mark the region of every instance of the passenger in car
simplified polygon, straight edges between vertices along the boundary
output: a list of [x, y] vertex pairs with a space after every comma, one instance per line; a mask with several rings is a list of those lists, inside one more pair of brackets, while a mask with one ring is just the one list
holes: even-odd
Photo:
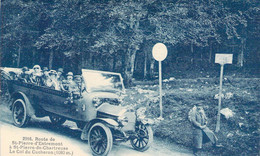
[[72, 72], [68, 72], [67, 77], [67, 79], [62, 82], [64, 89], [70, 92], [78, 92], [79, 94], [79, 89], [77, 84], [73, 79], [73, 73]]
[[29, 71], [28, 67], [24, 66], [21, 70], [23, 71], [18, 75], [18, 80], [22, 82], [25, 82], [26, 83], [30, 81], [29, 78]]
[[57, 71], [57, 75], [58, 81], [63, 82], [61, 81], [65, 80], [65, 77], [63, 75], [63, 68], [59, 68]]
[[84, 83], [82, 78], [81, 75], [75, 75], [74, 78], [74, 80], [78, 86], [79, 89], [82, 93], [85, 89], [86, 91], [85, 85], [82, 83]]
[[47, 86], [53, 89], [57, 90], [61, 90], [60, 84], [57, 79], [57, 72], [54, 70], [50, 70], [49, 75], [50, 76], [47, 80], [46, 82], [46, 86]]
[[49, 72], [48, 71], [48, 67], [44, 67], [42, 71], [41, 84], [41, 86], [47, 86], [47, 80], [50, 79]]
[[9, 74], [11, 79], [14, 80], [18, 80], [18, 76], [16, 72], [12, 71], [10, 71]]
[[40, 80], [42, 75], [41, 68], [39, 65], [35, 65], [33, 68], [33, 71], [30, 75], [30, 82], [36, 84], [36, 85], [40, 85]]

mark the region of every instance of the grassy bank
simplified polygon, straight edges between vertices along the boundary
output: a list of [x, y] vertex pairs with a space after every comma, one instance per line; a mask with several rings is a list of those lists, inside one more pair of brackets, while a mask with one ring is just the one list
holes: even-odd
[[[218, 149], [213, 149], [209, 143], [204, 146], [204, 153], [210, 153], [213, 155], [257, 155], [259, 150], [260, 131], [259, 127], [260, 121], [260, 103], [260, 79], [256, 78], [240, 78], [226, 77], [224, 80], [223, 88], [224, 100], [223, 98], [222, 108], [228, 108], [234, 112], [234, 116], [228, 119], [223, 116], [221, 118], [221, 130], [217, 135], [224, 148]], [[197, 101], [204, 101], [205, 105], [205, 110], [209, 120], [208, 126], [213, 130], [215, 130], [216, 118], [218, 101], [215, 96], [218, 92], [219, 79], [215, 78], [199, 78], [195, 79], [173, 79], [169, 81], [166, 80], [163, 84], [163, 108], [164, 120], [153, 125], [154, 135], [174, 142], [188, 147], [192, 147], [192, 136], [191, 125], [188, 120], [187, 116], [188, 112]], [[143, 106], [147, 108], [147, 116], [154, 118], [158, 118], [159, 112], [158, 85], [154, 82], [135, 83], [140, 84], [127, 90], [127, 95], [125, 99], [127, 105], [131, 105], [136, 108]]]

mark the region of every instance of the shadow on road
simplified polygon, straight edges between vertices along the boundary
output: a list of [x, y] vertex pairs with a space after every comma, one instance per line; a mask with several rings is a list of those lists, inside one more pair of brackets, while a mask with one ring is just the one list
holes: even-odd
[[[67, 136], [71, 138], [78, 138], [76, 139], [80, 140], [81, 130], [77, 129], [76, 126], [73, 125], [74, 123], [67, 121], [63, 124], [65, 125], [55, 125], [49, 121], [47, 117], [45, 117], [41, 119], [32, 119], [30, 123], [29, 123], [27, 127], [29, 128], [38, 129], [44, 129], [54, 133]], [[71, 129], [72, 128], [74, 129]]]
[[[67, 138], [72, 143], [80, 149], [75, 151], [78, 151], [83, 150], [84, 153], [91, 153], [91, 151], [88, 146], [87, 141], [84, 141], [80, 139], [81, 131], [82, 130], [78, 129], [75, 123], [71, 121], [66, 121], [63, 125], [59, 126], [53, 124], [48, 117], [40, 118], [32, 118], [28, 124], [27, 127], [23, 128], [19, 128], [15, 126], [14, 125], [12, 119], [11, 111], [4, 105], [0, 103], [0, 111], [1, 109], [0, 118], [0, 123], [10, 128], [15, 131], [15, 130], [20, 131], [17, 129], [25, 129], [32, 130], [36, 132], [42, 132], [46, 130], [45, 135], [51, 134], [55, 136], [55, 135], [63, 137], [64, 139]], [[126, 156], [130, 156], [134, 155], [139, 156], [155, 156], [160, 155], [164, 156], [173, 155], [190, 155], [190, 152], [188, 150], [180, 148], [179, 147], [174, 145], [170, 146], [165, 140], [161, 140], [155, 139], [151, 149], [145, 152], [139, 152], [134, 150], [129, 143], [130, 142], [123, 143], [125, 142], [114, 142], [112, 152], [111, 150], [111, 155]], [[47, 131], [48, 134], [46, 134]]]
[[[78, 129], [75, 123], [70, 121], [67, 121], [63, 124], [65, 125], [56, 125], [52, 124], [48, 117], [43, 117], [45, 118], [32, 118], [28, 124], [25, 128], [44, 130], [45, 130], [71, 138], [76, 139], [83, 142], [87, 142], [80, 139], [81, 131], [82, 130]], [[1, 113], [0, 114], [0, 121], [7, 124], [11, 126], [15, 126], [13, 124], [11, 112], [6, 105], [2, 104], [0, 106]]]

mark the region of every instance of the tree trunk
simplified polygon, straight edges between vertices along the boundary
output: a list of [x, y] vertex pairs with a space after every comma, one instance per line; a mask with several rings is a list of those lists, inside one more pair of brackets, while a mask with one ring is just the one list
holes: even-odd
[[122, 60], [122, 64], [124, 68], [123, 75], [124, 79], [125, 83], [124, 81], [126, 87], [127, 87], [131, 84], [129, 84], [130, 82], [129, 81], [130, 77], [129, 72], [130, 74], [130, 70], [129, 63], [130, 65], [129, 61], [130, 63], [130, 58], [128, 52], [128, 50]]
[[144, 61], [144, 79], [148, 78], [147, 77], [147, 51], [145, 49], [144, 56], [145, 54], [144, 58], [145, 56]]
[[117, 58], [115, 54], [113, 56], [113, 60], [112, 71], [116, 71], [116, 68]]
[[133, 52], [132, 53], [130, 57], [132, 59], [130, 60], [131, 72], [131, 77], [133, 77], [134, 70], [135, 68], [135, 64], [136, 60], [135, 62], [136, 58], [135, 60], [136, 56], [136, 50]]
[[152, 59], [150, 65], [150, 77], [153, 78], [154, 76], [154, 71], [155, 61], [156, 60]]
[[31, 51], [33, 51], [33, 55], [32, 58], [33, 56], [32, 61], [33, 66], [35, 63], [35, 58], [36, 56], [35, 55], [36, 53], [34, 49]]
[[51, 70], [52, 69], [53, 61], [53, 57], [54, 53], [53, 50], [50, 50], [49, 61], [49, 69]]
[[21, 45], [17, 45], [19, 46], [18, 50], [17, 63], [17, 69], [20, 65], [20, 61], [21, 53]]
[[134, 71], [135, 73], [138, 69], [138, 61], [137, 60], [133, 61], [135, 62], [134, 65]]
[[238, 60], [240, 68], [241, 67], [243, 67], [244, 63], [244, 54], [245, 44], [245, 40], [246, 39], [242, 38], [241, 43], [241, 53], [238, 58], [240, 60]]
[[84, 68], [85, 67], [85, 63], [84, 58], [85, 58], [84, 53], [85, 52], [81, 52], [81, 68]]
[[209, 51], [209, 55], [208, 62], [211, 63], [212, 53], [212, 42], [210, 42], [209, 49], [210, 47]]
[[236, 44], [235, 46], [235, 41], [233, 37], [232, 39], [232, 53], [235, 53], [235, 48]]
[[93, 70], [94, 68], [94, 56], [92, 52], [90, 52], [89, 55], [89, 65]]
[[135, 64], [136, 50], [133, 50], [133, 51], [129, 49], [127, 52], [125, 60], [126, 63], [124, 72], [125, 84], [128, 87], [132, 85], [132, 82], [134, 70]]
[[45, 64], [46, 60], [45, 62], [45, 57], [44, 52], [41, 52], [39, 53], [40, 57], [40, 61], [39, 59], [40, 64], [44, 64], [44, 66], [48, 66]]
[[194, 54], [193, 41], [191, 43], [191, 56], [192, 54], [191, 63], [192, 65], [194, 62]]
[[66, 58], [64, 54], [62, 57], [63, 62], [62, 60], [62, 68], [64, 69], [65, 68]]
[[85, 64], [84, 62], [85, 68], [90, 68], [91, 60], [91, 58], [90, 53], [92, 52], [86, 52], [85, 55]]

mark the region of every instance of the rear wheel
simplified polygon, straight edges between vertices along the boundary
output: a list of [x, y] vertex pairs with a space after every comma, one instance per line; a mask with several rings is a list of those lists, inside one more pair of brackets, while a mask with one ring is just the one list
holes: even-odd
[[145, 151], [150, 147], [152, 142], [153, 142], [153, 134], [152, 129], [149, 125], [145, 125], [141, 123], [136, 126], [136, 130], [135, 130], [137, 134], [137, 135], [131, 138], [130, 141], [133, 148], [139, 151]]
[[63, 125], [61, 124], [65, 123], [66, 119], [62, 117], [55, 115], [49, 115], [49, 117], [52, 123], [56, 125]]
[[110, 129], [108, 127], [101, 123], [95, 123], [90, 129], [88, 139], [89, 144], [92, 151], [93, 155], [98, 156], [104, 156], [108, 155], [108, 154], [112, 148], [113, 142], [112, 134]]
[[13, 104], [12, 111], [12, 115], [13, 121], [15, 126], [20, 127], [25, 127], [28, 123], [30, 119], [29, 115], [28, 117], [26, 106], [23, 100], [21, 99], [17, 99]]

